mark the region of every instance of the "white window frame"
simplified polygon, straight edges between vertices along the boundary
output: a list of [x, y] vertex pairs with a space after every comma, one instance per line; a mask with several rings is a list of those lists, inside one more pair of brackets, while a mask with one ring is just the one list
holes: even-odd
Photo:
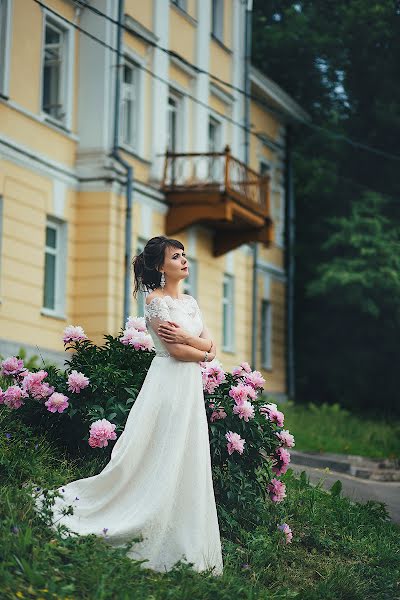
[[189, 276], [183, 280], [182, 288], [183, 292], [192, 296], [196, 299], [197, 293], [197, 280], [198, 266], [197, 261], [194, 257], [187, 256], [189, 271]]
[[4, 97], [8, 98], [9, 92], [10, 64], [11, 36], [12, 34], [12, 0], [0, 0], [0, 95]]
[[[167, 138], [168, 150], [175, 152], [183, 152], [183, 141], [184, 119], [184, 111], [183, 96], [173, 88], [170, 87], [167, 100]], [[170, 114], [172, 111], [170, 104], [170, 98], [176, 102], [176, 111], [175, 109], [177, 127], [176, 138], [176, 148], [171, 148], [169, 144], [169, 132]]]
[[269, 298], [262, 298], [261, 303], [261, 364], [262, 368], [270, 370], [272, 369], [272, 306]]
[[224, 39], [224, 0], [211, 0], [211, 34], [214, 38], [223, 43]]
[[[43, 12], [44, 16], [43, 20], [42, 39], [41, 74], [40, 97], [40, 105], [41, 117], [43, 121], [47, 121], [71, 132], [72, 126], [73, 92], [74, 56], [74, 29], [72, 25], [68, 25], [60, 18], [44, 9]], [[45, 37], [47, 23], [63, 32], [63, 45], [64, 51], [61, 76], [60, 91], [60, 96], [63, 102], [64, 116], [62, 119], [58, 119], [43, 110], [43, 94], [44, 76], [45, 54]]]
[[[234, 314], [234, 276], [228, 273], [223, 273], [222, 314], [222, 350], [225, 352], [234, 352], [235, 331]], [[227, 314], [228, 329], [225, 331], [224, 308], [226, 306]], [[224, 297], [224, 292], [225, 284], [228, 284], [228, 296]]]
[[[55, 276], [54, 280], [55, 294], [54, 308], [44, 306], [46, 273], [45, 272], [45, 262], [44, 260], [43, 281], [43, 289], [42, 308], [41, 313], [48, 316], [52, 316], [62, 318], [66, 318], [65, 312], [66, 306], [67, 248], [67, 223], [51, 216], [48, 216], [46, 221], [44, 247], [44, 255], [51, 254], [56, 257], [55, 264]], [[46, 235], [48, 226], [56, 231], [56, 238], [57, 242], [56, 249], [46, 246]]]
[[124, 84], [123, 77], [121, 77], [121, 113], [119, 139], [121, 147], [126, 150], [141, 157], [144, 157], [144, 145], [145, 107], [144, 94], [145, 90], [144, 85], [143, 69], [140, 67], [145, 66], [143, 59], [131, 50], [126, 48], [124, 52], [124, 62], [134, 69], [134, 74], [136, 91], [135, 96], [135, 102], [133, 110], [135, 114], [133, 115], [134, 121], [134, 127], [136, 134], [132, 144], [124, 142], [123, 135], [122, 105], [124, 98]]
[[[224, 126], [222, 121], [215, 117], [213, 113], [210, 113], [208, 123], [208, 152], [223, 152]], [[222, 184], [224, 183], [224, 177], [225, 175], [223, 166], [225, 161], [221, 158], [212, 160], [210, 157], [209, 163], [208, 176], [213, 181], [217, 181]], [[213, 150], [210, 143], [210, 126], [213, 122], [217, 129], [217, 135], [216, 146]]]

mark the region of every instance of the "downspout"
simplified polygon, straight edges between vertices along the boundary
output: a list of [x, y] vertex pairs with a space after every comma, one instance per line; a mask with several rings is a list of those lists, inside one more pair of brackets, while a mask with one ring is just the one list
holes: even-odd
[[117, 64], [115, 80], [114, 124], [114, 134], [113, 147], [111, 155], [126, 171], [126, 205], [125, 228], [125, 241], [124, 274], [123, 319], [122, 327], [124, 327], [130, 311], [130, 261], [132, 250], [131, 230], [132, 224], [132, 199], [133, 169], [131, 165], [123, 159], [119, 152], [120, 102], [120, 92], [121, 70], [123, 65], [122, 58], [122, 30], [124, 15], [124, 0], [118, 0], [117, 53]]
[[286, 200], [285, 213], [285, 269], [287, 274], [286, 297], [286, 340], [287, 358], [286, 362], [287, 384], [287, 394], [290, 399], [295, 399], [295, 370], [294, 347], [294, 286], [295, 264], [294, 252], [295, 234], [295, 206], [293, 180], [292, 156], [291, 152], [292, 144], [292, 128], [288, 124], [287, 128], [285, 160], [285, 196]]
[[[245, 30], [245, 56], [244, 67], [245, 89], [245, 154], [244, 161], [246, 165], [249, 165], [250, 159], [250, 95], [251, 91], [250, 76], [251, 59], [252, 37], [252, 16], [253, 0], [247, 0], [246, 5]], [[257, 272], [258, 252], [258, 245], [256, 241], [252, 245], [253, 264], [252, 269], [252, 324], [251, 347], [251, 362], [253, 370], [256, 369], [257, 355], [257, 350], [258, 312], [257, 308], [258, 292]]]

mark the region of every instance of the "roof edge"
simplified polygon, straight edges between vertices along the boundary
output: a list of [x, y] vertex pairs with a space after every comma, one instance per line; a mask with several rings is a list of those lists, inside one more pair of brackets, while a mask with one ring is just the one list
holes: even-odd
[[273, 100], [283, 111], [288, 117], [298, 122], [307, 122], [311, 121], [311, 116], [287, 93], [279, 85], [269, 78], [253, 65], [251, 65], [250, 72], [250, 81], [257, 87], [267, 96]]

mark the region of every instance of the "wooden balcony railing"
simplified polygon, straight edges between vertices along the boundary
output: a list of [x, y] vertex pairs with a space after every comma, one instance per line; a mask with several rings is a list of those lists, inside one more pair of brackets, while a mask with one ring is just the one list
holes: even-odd
[[223, 153], [166, 153], [162, 189], [166, 196], [169, 207], [166, 219], [166, 235], [172, 235], [194, 224], [203, 224], [214, 229], [214, 255], [219, 256], [242, 244], [257, 240], [269, 246], [273, 239], [273, 224], [270, 211], [270, 178], [262, 176], [242, 162], [232, 156], [228, 146]]
[[166, 193], [176, 192], [213, 191], [225, 194], [243, 206], [265, 217], [270, 216], [269, 176], [263, 177], [245, 164], [231, 155], [229, 147], [226, 147], [225, 151], [221, 153], [166, 153], [162, 190]]

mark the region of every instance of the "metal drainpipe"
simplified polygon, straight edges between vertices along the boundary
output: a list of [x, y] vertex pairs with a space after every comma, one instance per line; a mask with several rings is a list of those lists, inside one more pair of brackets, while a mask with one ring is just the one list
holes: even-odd
[[295, 230], [295, 210], [291, 148], [292, 144], [292, 131], [290, 126], [287, 126], [286, 152], [285, 155], [285, 190], [286, 203], [285, 212], [285, 269], [287, 274], [286, 297], [286, 334], [287, 362], [286, 373], [287, 371], [287, 393], [289, 398], [295, 399], [295, 370], [294, 347], [294, 281], [295, 265], [294, 252]]
[[[246, 93], [245, 100], [245, 163], [249, 166], [250, 158], [250, 95], [251, 91], [250, 78], [251, 55], [252, 41], [252, 16], [253, 0], [247, 0], [246, 5], [245, 34], [245, 58], [244, 67], [245, 89]], [[252, 368], [256, 370], [257, 356], [257, 342], [258, 338], [257, 334], [258, 326], [258, 312], [257, 308], [258, 300], [257, 265], [258, 259], [258, 243], [254, 242], [252, 245], [253, 265], [252, 270], [253, 275], [252, 288], [252, 326], [251, 349], [251, 358]]]
[[123, 322], [122, 326], [124, 327], [130, 311], [130, 261], [132, 250], [131, 230], [132, 224], [132, 197], [133, 169], [131, 165], [123, 159], [119, 152], [119, 124], [120, 102], [120, 86], [122, 62], [122, 29], [124, 14], [124, 0], [118, 0], [117, 53], [117, 64], [115, 82], [114, 124], [114, 136], [113, 147], [111, 155], [117, 162], [123, 166], [126, 171], [126, 206], [125, 229], [125, 246], [124, 269], [124, 292], [123, 315]]

